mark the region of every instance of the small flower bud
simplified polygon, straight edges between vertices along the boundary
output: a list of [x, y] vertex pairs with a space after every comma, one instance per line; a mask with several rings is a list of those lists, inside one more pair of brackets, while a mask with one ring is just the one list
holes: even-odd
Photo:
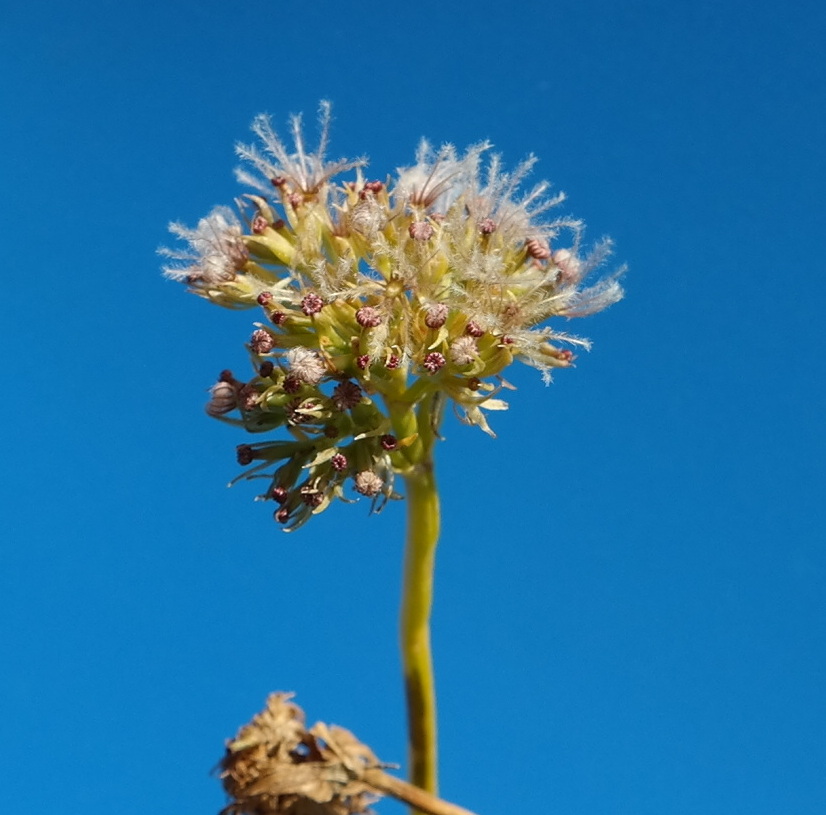
[[475, 338], [479, 338], [483, 336], [485, 332], [483, 328], [475, 321], [472, 320], [468, 322], [465, 330], [468, 335]]
[[262, 329], [258, 329], [253, 332], [250, 341], [250, 347], [255, 354], [262, 355], [269, 353], [275, 346], [275, 339], [270, 333]]
[[385, 367], [391, 370], [395, 369], [399, 367], [401, 361], [399, 357], [394, 354], [390, 354], [385, 363]]
[[381, 316], [377, 309], [370, 306], [365, 306], [358, 309], [356, 313], [356, 320], [361, 327], [370, 328], [376, 327], [382, 323]]
[[551, 257], [551, 251], [547, 242], [538, 238], [531, 238], [525, 241], [527, 242], [525, 247], [527, 255], [537, 260], [544, 260]]
[[322, 309], [324, 305], [323, 299], [317, 294], [313, 292], [309, 292], [302, 300], [302, 304], [301, 305], [303, 313], [308, 316], [319, 313]]
[[237, 392], [235, 386], [225, 381], [219, 381], [210, 390], [210, 400], [206, 407], [206, 412], [211, 416], [215, 417], [223, 415], [230, 412], [237, 407]]
[[295, 425], [305, 424], [311, 421], [311, 417], [308, 415], [308, 411], [313, 407], [313, 403], [304, 402], [298, 397], [287, 405], [285, 409], [289, 422]]
[[431, 352], [424, 358], [423, 366], [430, 374], [434, 374], [440, 370], [446, 363], [445, 357], [440, 352]]
[[292, 193], [286, 198], [294, 210], [297, 210], [304, 202], [304, 198], [302, 194], [298, 193]]
[[279, 485], [273, 488], [271, 492], [271, 496], [277, 503], [282, 504], [287, 500], [288, 496], [288, 490], [284, 487]]
[[383, 189], [384, 185], [381, 181], [376, 180], [367, 182], [363, 185], [363, 189], [374, 193], [378, 193]]
[[277, 310], [272, 312], [269, 316], [270, 321], [275, 325], [280, 326], [284, 324], [288, 316], [283, 312]]
[[225, 382], [233, 384], [235, 383], [234, 377], [231, 371], [226, 369], [220, 373], [218, 378], [220, 382]]
[[467, 365], [473, 362], [477, 355], [477, 350], [475, 341], [472, 336], [465, 335], [458, 338], [450, 345], [449, 354], [451, 361], [455, 364], [461, 366]]
[[428, 328], [435, 329], [441, 328], [446, 322], [449, 310], [445, 304], [438, 303], [432, 305], [427, 308], [425, 319], [425, 323]]
[[367, 497], [374, 497], [380, 493], [384, 485], [382, 479], [374, 472], [370, 470], [358, 472], [354, 478], [356, 491]]
[[238, 464], [241, 466], [247, 466], [254, 460], [254, 449], [249, 445], [243, 444], [238, 446], [236, 452]]
[[322, 492], [309, 485], [305, 485], [300, 488], [301, 499], [306, 505], [314, 508], [320, 505], [323, 501], [324, 496]]
[[248, 411], [254, 409], [259, 401], [259, 394], [257, 389], [251, 384], [245, 384], [240, 390], [238, 398], [239, 404], [243, 409]]
[[434, 230], [431, 224], [425, 221], [412, 222], [408, 228], [408, 233], [412, 239], [423, 242], [429, 240], [434, 235]]
[[478, 227], [481, 234], [486, 236], [494, 233], [497, 228], [497, 224], [490, 218], [485, 218], [479, 222]]
[[341, 383], [334, 388], [332, 396], [332, 400], [337, 409], [341, 411], [350, 409], [358, 404], [362, 398], [362, 390], [357, 384], [348, 380]]
[[286, 184], [286, 178], [279, 176], [277, 176], [270, 179], [273, 186], [277, 188], [280, 188]]
[[269, 224], [267, 220], [263, 217], [257, 214], [253, 219], [251, 225], [251, 229], [254, 234], [261, 234], [268, 228]]
[[380, 443], [384, 450], [391, 451], [395, 449], [398, 445], [396, 437], [391, 434], [385, 434], [381, 436]]
[[358, 367], [362, 370], [366, 370], [370, 366], [371, 360], [369, 355], [361, 355], [356, 358], [356, 363]]
[[372, 238], [385, 226], [386, 216], [384, 208], [370, 195], [362, 200], [352, 208], [348, 216], [348, 222], [351, 229], [367, 238]]
[[319, 384], [326, 374], [326, 367], [322, 359], [316, 352], [300, 346], [288, 350], [285, 357], [289, 365], [290, 373], [303, 382], [313, 385]]
[[262, 378], [266, 378], [270, 377], [273, 372], [274, 368], [274, 364], [269, 360], [264, 360], [259, 367], [259, 374]]
[[302, 386], [301, 380], [296, 375], [288, 374], [285, 378], [282, 386], [285, 393], [289, 394], [296, 393]]
[[264, 306], [273, 300], [273, 296], [269, 291], [263, 291], [256, 298], [259, 305]]
[[283, 524], [288, 521], [290, 512], [286, 507], [282, 507], [274, 513], [274, 519], [278, 522]]
[[466, 385], [469, 390], [474, 391], [478, 391], [481, 386], [481, 380], [477, 377], [470, 377], [467, 381]]
[[339, 472], [346, 470], [348, 466], [348, 462], [347, 457], [340, 453], [336, 453], [331, 459], [330, 462], [333, 469]]

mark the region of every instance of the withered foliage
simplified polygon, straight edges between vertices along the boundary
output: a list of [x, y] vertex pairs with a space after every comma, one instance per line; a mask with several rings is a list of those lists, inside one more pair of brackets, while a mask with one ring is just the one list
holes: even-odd
[[274, 693], [268, 697], [266, 709], [258, 714], [227, 743], [227, 752], [220, 764], [222, 782], [231, 802], [220, 815], [346, 815], [369, 812], [369, 805], [376, 800], [373, 789], [361, 780], [365, 771], [382, 766], [371, 750], [346, 729], [318, 723], [307, 730], [303, 710], [291, 701], [292, 693]]

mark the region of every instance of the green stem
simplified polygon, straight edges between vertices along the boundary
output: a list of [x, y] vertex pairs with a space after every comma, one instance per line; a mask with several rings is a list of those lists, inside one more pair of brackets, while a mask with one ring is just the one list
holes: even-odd
[[439, 501], [433, 467], [434, 430], [432, 426], [434, 398], [424, 399], [416, 415], [410, 407], [396, 414], [394, 423], [399, 431], [412, 430], [414, 423], [418, 438], [410, 448], [412, 468], [405, 474], [407, 507], [407, 538], [403, 582], [400, 627], [402, 657], [408, 715], [410, 778], [413, 784], [433, 794], [437, 794], [437, 744], [436, 699], [430, 640], [430, 616], [432, 604], [435, 552], [439, 534]]

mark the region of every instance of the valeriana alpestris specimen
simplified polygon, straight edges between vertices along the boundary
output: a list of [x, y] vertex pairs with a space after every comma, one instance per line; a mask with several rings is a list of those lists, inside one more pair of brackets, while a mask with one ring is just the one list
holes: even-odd
[[439, 510], [432, 455], [444, 406], [449, 402], [463, 421], [493, 435], [485, 412], [505, 409], [503, 372], [516, 359], [540, 370], [547, 383], [553, 369], [570, 367], [575, 347], [587, 347], [587, 341], [558, 330], [561, 319], [586, 316], [608, 307], [623, 296], [616, 273], [591, 282], [592, 273], [610, 251], [608, 240], [583, 255], [581, 221], [548, 215], [565, 196], [549, 196], [545, 181], [522, 192], [522, 184], [535, 162], [532, 156], [508, 173], [487, 141], [460, 153], [448, 144], [437, 149], [422, 140], [414, 164], [380, 180], [365, 177], [365, 159], [327, 161], [330, 104], [321, 103], [319, 146], [311, 153], [304, 143], [300, 116], [292, 117], [292, 148], [279, 137], [266, 115], [252, 123], [258, 142], [236, 148], [244, 164], [237, 177], [249, 189], [232, 208], [218, 206], [192, 229], [174, 223], [170, 230], [189, 246], [161, 252], [172, 260], [165, 274], [186, 283], [191, 291], [225, 308], [256, 308], [262, 316], [247, 342], [255, 374], [248, 380], [225, 370], [212, 388], [207, 413], [264, 438], [237, 446], [238, 462], [248, 468], [239, 478], [265, 479], [264, 500], [273, 501], [275, 520], [291, 531], [326, 509], [334, 498], [368, 497], [377, 512], [395, 493], [395, 476], [406, 482], [408, 530], [401, 632], [410, 724], [412, 781], [431, 792], [436, 790], [435, 703], [430, 662], [429, 627], [434, 549], [438, 538]]

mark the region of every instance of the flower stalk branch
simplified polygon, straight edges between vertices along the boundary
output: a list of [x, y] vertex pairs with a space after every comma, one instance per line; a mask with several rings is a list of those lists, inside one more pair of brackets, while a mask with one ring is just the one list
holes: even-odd
[[400, 636], [408, 719], [410, 778], [413, 784], [435, 795], [438, 789], [437, 770], [437, 717], [435, 684], [430, 636], [430, 618], [432, 606], [435, 558], [440, 526], [439, 498], [434, 474], [433, 453], [434, 434], [432, 409], [434, 401], [433, 396], [419, 408], [417, 419], [420, 445], [420, 458], [405, 476], [407, 504], [407, 531], [400, 622]]

